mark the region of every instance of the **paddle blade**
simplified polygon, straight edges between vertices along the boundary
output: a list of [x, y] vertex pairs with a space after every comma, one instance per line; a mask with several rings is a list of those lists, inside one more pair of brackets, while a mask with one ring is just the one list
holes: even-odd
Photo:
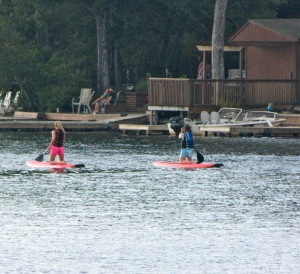
[[201, 153], [197, 151], [196, 154], [197, 152], [197, 164], [199, 164], [203, 162], [204, 161], [204, 157]]
[[44, 154], [40, 154], [35, 160], [35, 161], [42, 162], [44, 159]]
[[219, 167], [217, 168], [222, 167], [225, 165], [222, 163], [217, 163], [213, 165], [215, 166], [213, 167]]
[[73, 167], [78, 168], [82, 168], [86, 166], [83, 164], [77, 164]]

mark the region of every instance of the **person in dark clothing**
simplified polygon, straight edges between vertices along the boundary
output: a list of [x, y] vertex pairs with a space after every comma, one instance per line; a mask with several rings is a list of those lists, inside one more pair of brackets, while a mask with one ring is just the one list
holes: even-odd
[[271, 103], [269, 103], [267, 107], [267, 111], [272, 112], [273, 110], [273, 104]]
[[49, 147], [48, 145], [48, 149], [52, 149], [50, 151], [50, 161], [49, 159], [50, 164], [57, 164], [57, 162], [55, 162], [56, 155], [58, 155], [59, 156], [60, 164], [66, 164], [65, 160], [64, 159], [64, 148], [63, 144], [65, 143], [66, 139], [66, 134], [64, 129], [60, 121], [55, 121], [54, 124], [54, 130], [52, 130], [52, 137]]
[[181, 162], [184, 161], [192, 161], [192, 156], [194, 145], [193, 136], [190, 125], [189, 124], [185, 124], [182, 129], [179, 135], [179, 138], [182, 139], [181, 144], [181, 148], [179, 161]]

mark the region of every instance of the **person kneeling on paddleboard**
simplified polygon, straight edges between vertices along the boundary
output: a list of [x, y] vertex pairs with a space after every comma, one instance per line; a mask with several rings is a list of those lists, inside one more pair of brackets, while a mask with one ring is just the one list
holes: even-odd
[[55, 121], [54, 124], [54, 130], [52, 130], [52, 137], [49, 147], [48, 145], [48, 149], [51, 149], [50, 154], [50, 158], [49, 163], [52, 164], [57, 164], [57, 162], [55, 162], [55, 158], [57, 154], [59, 156], [60, 164], [66, 164], [66, 162], [64, 160], [64, 148], [63, 144], [65, 143], [66, 139], [66, 134], [64, 129], [60, 121]]
[[194, 146], [193, 137], [193, 136], [190, 125], [189, 124], [185, 124], [181, 131], [179, 135], [179, 138], [182, 139], [181, 144], [181, 149], [179, 161], [181, 162], [186, 161], [192, 161], [192, 155]]

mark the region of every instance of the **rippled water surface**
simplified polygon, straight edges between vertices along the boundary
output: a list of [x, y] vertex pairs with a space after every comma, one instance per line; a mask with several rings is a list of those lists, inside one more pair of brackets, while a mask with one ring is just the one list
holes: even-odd
[[63, 174], [47, 170], [29, 168], [25, 164], [26, 160], [36, 158], [50, 143], [50, 133], [0, 133], [1, 152], [0, 157], [0, 224], [0, 273], [241, 273], [300, 273], [300, 221], [299, 217], [300, 201], [300, 160], [298, 139], [252, 138], [196, 138], [198, 148], [205, 149], [205, 157], [207, 162], [224, 162], [225, 168], [190, 171], [152, 167], [152, 162], [158, 160], [177, 160], [179, 152], [179, 140], [167, 136], [141, 137], [94, 133], [69, 133], [66, 148], [66, 161], [85, 164], [87, 168], [66, 170]]

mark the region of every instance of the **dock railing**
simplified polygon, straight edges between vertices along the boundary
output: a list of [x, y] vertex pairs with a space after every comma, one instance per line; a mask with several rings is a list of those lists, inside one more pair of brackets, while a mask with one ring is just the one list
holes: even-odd
[[297, 98], [296, 94], [297, 80], [204, 80], [163, 78], [149, 78], [148, 87], [148, 101], [149, 107], [178, 107], [211, 106], [217, 106], [264, 107], [271, 102], [277, 105], [292, 105], [296, 103]]

